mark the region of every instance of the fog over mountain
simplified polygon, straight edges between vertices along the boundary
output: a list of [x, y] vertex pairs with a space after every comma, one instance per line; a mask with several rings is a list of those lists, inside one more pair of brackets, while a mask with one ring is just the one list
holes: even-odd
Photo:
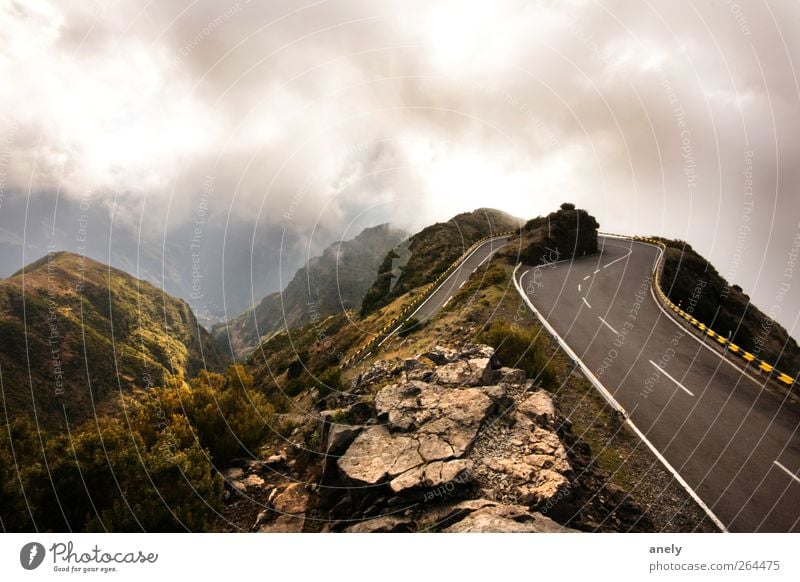
[[502, 2], [386, 0], [276, 1], [62, 2], [9, 0], [0, 5], [0, 264], [2, 277], [46, 253], [48, 243], [110, 262], [185, 298], [206, 319], [231, 317], [287, 283], [296, 269], [335, 240], [350, 240], [365, 227], [387, 222], [411, 232], [464, 211], [488, 205], [525, 218], [545, 213], [566, 199], [593, 213], [605, 231], [685, 239], [797, 337], [800, 300], [795, 273], [800, 234], [798, 81], [794, 65], [800, 54], [800, 6], [791, 2], [748, 3], [725, 0], [649, 4], [635, 1]]

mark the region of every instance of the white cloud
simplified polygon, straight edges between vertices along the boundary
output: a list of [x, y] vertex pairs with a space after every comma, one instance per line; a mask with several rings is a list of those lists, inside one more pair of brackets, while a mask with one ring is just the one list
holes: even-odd
[[[413, 229], [477, 206], [495, 206], [527, 216], [544, 212], [567, 199], [590, 207], [607, 229], [681, 236], [724, 265], [737, 229], [744, 150], [756, 149], [759, 194], [753, 229], [764, 246], [776, 224], [788, 232], [800, 208], [794, 189], [800, 120], [793, 62], [800, 53], [800, 39], [790, 28], [800, 9], [790, 2], [764, 11], [748, 7], [734, 16], [726, 4], [611, 2], [504, 1], [342, 0], [298, 6], [294, 3], [198, 0], [148, 4], [121, 0], [106, 10], [103, 3], [4, 0], [0, 14], [0, 132], [13, 136], [5, 188], [92, 196], [107, 201], [116, 190], [123, 206], [146, 196], [159, 225], [190, 220], [205, 176], [215, 178], [211, 214], [261, 221], [271, 229], [290, 229], [301, 239], [323, 231], [330, 239], [356, 216], [377, 222], [390, 218]], [[697, 179], [694, 190], [687, 185], [681, 131], [689, 129]], [[754, 244], [741, 273], [758, 273], [764, 248]], [[753, 289], [765, 284], [754, 275], [744, 286]], [[687, 126], [681, 129], [675, 111], [680, 106]]]

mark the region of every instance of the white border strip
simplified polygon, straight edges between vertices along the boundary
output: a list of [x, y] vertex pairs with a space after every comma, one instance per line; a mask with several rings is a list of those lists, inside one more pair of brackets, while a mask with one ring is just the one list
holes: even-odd
[[640, 430], [630, 418], [624, 408], [619, 404], [608, 390], [582, 361], [535, 307], [522, 289], [515, 276], [522, 263], [518, 263], [513, 272], [512, 277], [517, 291], [529, 308], [572, 360], [579, 366], [584, 374], [612, 407], [623, 415], [625, 421], [675, 479], [695, 501], [722, 532], [728, 533], [728, 529], [692, 488]]
[[[715, 355], [742, 375], [745, 376], [755, 383], [761, 389], [765, 389], [772, 375], [763, 377], [757, 376], [751, 372], [752, 368], [739, 366], [739, 359], [728, 357], [729, 350], [720, 351], [705, 341], [705, 334], [690, 324], [685, 323], [684, 319], [677, 316], [666, 309], [655, 293], [655, 288], [652, 283], [650, 286], [650, 295], [654, 302], [664, 315], [678, 327], [686, 332], [686, 335], [694, 340], [706, 349]], [[659, 252], [654, 269], [659, 269], [659, 263], [664, 256], [664, 251], [657, 245], [644, 241], [632, 241], [636, 243], [649, 246], [656, 248]], [[655, 282], [655, 277], [652, 273], [653, 279], [653, 283]]]

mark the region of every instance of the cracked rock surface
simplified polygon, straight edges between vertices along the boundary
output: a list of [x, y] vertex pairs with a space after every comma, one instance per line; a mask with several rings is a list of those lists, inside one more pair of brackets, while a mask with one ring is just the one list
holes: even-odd
[[[375, 425], [360, 427], [357, 435], [335, 462], [342, 483], [349, 487], [351, 501], [377, 496], [377, 501], [364, 501], [361, 505], [369, 505], [363, 516], [371, 518], [360, 527], [348, 526], [349, 531], [392, 531], [398, 518], [381, 521], [381, 502], [395, 506], [411, 503], [416, 507], [403, 514], [402, 528], [408, 532], [431, 520], [436, 503], [422, 503], [472, 495], [478, 498], [454, 508], [462, 520], [449, 519], [446, 531], [563, 531], [567, 529], [534, 510], [570, 498], [573, 474], [565, 448], [555, 431], [556, 409], [550, 394], [525, 381], [525, 371], [500, 367], [490, 346], [470, 345], [458, 351], [440, 346], [420, 355], [417, 361], [407, 359], [396, 373], [380, 366], [380, 377], [397, 379], [374, 394]], [[342, 429], [336, 429], [330, 438], [337, 438]], [[416, 514], [409, 524], [409, 513]], [[366, 377], [379, 375], [368, 371]]]

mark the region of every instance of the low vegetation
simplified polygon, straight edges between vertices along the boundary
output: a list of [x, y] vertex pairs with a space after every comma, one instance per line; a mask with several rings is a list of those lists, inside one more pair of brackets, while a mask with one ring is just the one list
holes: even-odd
[[525, 370], [526, 374], [544, 387], [551, 389], [557, 385], [557, 374], [553, 365], [550, 361], [551, 349], [540, 335], [535, 333], [532, 328], [515, 326], [502, 319], [492, 321], [489, 327], [478, 336], [478, 341], [490, 345], [495, 348], [497, 357], [504, 365]]
[[0, 281], [0, 366], [2, 370], [5, 412], [12, 418], [20, 414], [36, 416], [37, 422], [48, 428], [64, 428], [67, 424], [76, 425], [113, 405], [118, 395], [152, 384], [161, 386], [171, 376], [190, 378], [205, 369], [223, 371], [227, 362], [211, 337], [198, 323], [188, 304], [143, 281], [82, 256], [61, 252], [48, 255], [10, 278]]
[[211, 526], [222, 506], [222, 481], [218, 471], [238, 458], [252, 458], [269, 437], [274, 407], [267, 396], [252, 388], [252, 377], [240, 366], [232, 366], [226, 375], [204, 373], [187, 383], [175, 377], [164, 386], [147, 389], [125, 398], [125, 415], [117, 418], [106, 416], [85, 422], [65, 431], [39, 431], [30, 419], [20, 415], [0, 435], [0, 523], [5, 531], [204, 531]]
[[473, 244], [484, 237], [519, 228], [520, 220], [500, 211], [489, 209], [479, 209], [472, 212], [458, 215], [447, 222], [433, 224], [411, 237], [409, 248], [411, 253], [393, 287], [391, 281], [392, 258], [388, 255], [381, 265], [377, 279], [365, 296], [360, 310], [363, 317], [386, 305], [406, 292], [430, 283], [456, 260]]

